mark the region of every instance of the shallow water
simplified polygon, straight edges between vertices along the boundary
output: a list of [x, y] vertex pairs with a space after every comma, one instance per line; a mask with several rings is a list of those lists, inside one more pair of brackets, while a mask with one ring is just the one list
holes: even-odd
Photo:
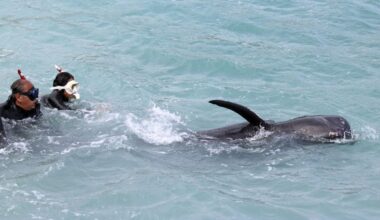
[[[8, 121], [4, 124], [11, 144], [0, 150], [0, 219], [378, 219], [380, 215], [379, 121], [380, 97], [379, 83], [380, 53], [380, 5], [378, 1], [232, 1], [174, 1], [47, 1], [17, 0], [2, 4], [0, 8], [0, 95], [5, 102], [9, 92], [9, 85], [17, 78], [16, 71], [20, 67], [43, 93], [48, 93], [55, 74], [54, 63], [73, 73], [81, 85], [82, 100], [74, 104], [80, 111], [59, 111], [43, 109], [44, 116], [39, 120], [14, 123]], [[211, 99], [225, 99], [246, 105], [265, 119], [280, 121], [303, 115], [324, 114], [338, 114], [346, 118], [355, 132], [356, 143], [301, 145], [289, 140], [261, 144], [254, 140], [223, 142], [198, 140], [191, 136], [195, 131], [219, 127], [243, 121], [240, 117], [231, 112], [206, 103]]]

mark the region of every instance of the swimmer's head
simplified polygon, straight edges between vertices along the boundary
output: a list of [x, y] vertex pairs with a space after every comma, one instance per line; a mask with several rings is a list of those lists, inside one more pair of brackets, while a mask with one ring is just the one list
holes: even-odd
[[63, 95], [68, 99], [79, 99], [80, 97], [78, 90], [79, 90], [79, 83], [74, 80], [74, 76], [68, 72], [63, 72], [61, 67], [56, 66], [58, 73], [56, 77], [53, 82], [53, 86], [51, 89], [62, 91]]
[[12, 83], [11, 88], [12, 92], [11, 96], [11, 100], [13, 100], [16, 105], [27, 111], [34, 109], [36, 107], [38, 95], [39, 95], [39, 91], [37, 87], [36, 89], [33, 84], [29, 81], [24, 78], [20, 79], [19, 79]]
[[60, 72], [60, 74], [59, 72], [53, 82], [53, 87], [58, 86], [65, 86], [69, 81], [74, 80], [74, 76], [68, 72]]

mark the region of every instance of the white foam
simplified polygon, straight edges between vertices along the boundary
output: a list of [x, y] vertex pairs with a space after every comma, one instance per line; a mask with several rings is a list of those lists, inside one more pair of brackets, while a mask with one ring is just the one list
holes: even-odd
[[0, 154], [5, 155], [7, 155], [11, 153], [16, 152], [27, 153], [31, 151], [28, 147], [28, 143], [24, 142], [14, 142], [7, 146], [7, 147], [0, 149]]
[[86, 145], [75, 147], [71, 147], [64, 149], [61, 153], [61, 155], [67, 154], [74, 150], [84, 149], [97, 148], [101, 147], [102, 145], [105, 141], [105, 139], [103, 139], [99, 140], [93, 141]]
[[47, 136], [48, 142], [46, 143], [51, 144], [59, 145], [61, 143], [58, 141], [54, 139], [57, 137], [51, 136]]
[[67, 154], [71, 152], [71, 151], [83, 149], [98, 148], [106, 147], [107, 149], [116, 150], [121, 148], [129, 150], [133, 150], [133, 148], [129, 146], [124, 146], [126, 145], [122, 143], [128, 139], [126, 135], [119, 135], [121, 136], [102, 137], [102, 139], [92, 141], [88, 144], [80, 146], [75, 146], [75, 143], [73, 146], [75, 147], [69, 147], [64, 149], [61, 153], [61, 155]]
[[61, 152], [62, 155], [67, 154], [76, 149], [78, 148], [70, 147], [65, 149]]
[[1, 148], [0, 150], [0, 154], [2, 155], [6, 155], [10, 152], [5, 148]]
[[13, 142], [14, 148], [15, 149], [16, 149], [22, 152], [26, 153], [32, 151], [27, 147], [28, 145], [28, 143], [24, 142], [15, 142], [14, 144]]
[[164, 110], [155, 105], [148, 110], [148, 116], [143, 119], [140, 119], [131, 113], [126, 116], [126, 126], [135, 134], [140, 138], [149, 143], [158, 145], [165, 144], [170, 144], [176, 142], [181, 142], [186, 134], [179, 132], [175, 130], [175, 125], [182, 124], [181, 117], [174, 114], [166, 110]]
[[356, 135], [362, 139], [367, 140], [377, 140], [379, 139], [379, 135], [375, 128], [373, 128], [369, 126], [364, 126], [366, 127], [362, 127], [360, 131], [360, 134], [358, 135]]
[[33, 190], [34, 191], [31, 191], [36, 199], [39, 200], [43, 199], [45, 196], [45, 195], [37, 191]]
[[246, 139], [249, 141], [256, 141], [261, 140], [266, 138], [272, 134], [274, 133], [272, 132], [264, 129], [266, 128], [262, 127], [261, 127], [258, 133], [252, 137]]
[[233, 146], [228, 145], [224, 146], [222, 145], [217, 146], [219, 147], [210, 147], [206, 148], [209, 154], [209, 156], [218, 155], [224, 153], [230, 153], [234, 151], [238, 151], [242, 149], [242, 148], [237, 145], [231, 145]]
[[69, 112], [63, 111], [59, 111], [59, 114], [64, 118], [70, 120], [75, 119], [77, 118], [69, 114]]

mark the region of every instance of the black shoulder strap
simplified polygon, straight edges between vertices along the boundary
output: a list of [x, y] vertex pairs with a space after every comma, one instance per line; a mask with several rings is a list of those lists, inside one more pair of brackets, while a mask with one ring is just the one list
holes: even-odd
[[226, 101], [220, 100], [211, 100], [210, 103], [213, 104], [229, 109], [235, 112], [241, 116], [245, 119], [251, 124], [255, 126], [262, 126], [266, 128], [268, 128], [269, 125], [262, 119], [257, 115], [249, 109], [247, 107], [234, 103]]

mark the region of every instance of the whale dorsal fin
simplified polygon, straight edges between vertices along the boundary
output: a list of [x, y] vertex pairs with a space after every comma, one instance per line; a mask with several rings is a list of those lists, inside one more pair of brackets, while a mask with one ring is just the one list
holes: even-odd
[[251, 125], [258, 126], [263, 126], [264, 128], [268, 128], [269, 126], [267, 123], [256, 114], [246, 107], [238, 104], [222, 100], [212, 100], [208, 102], [231, 110], [235, 112], [241, 116], [248, 121]]

